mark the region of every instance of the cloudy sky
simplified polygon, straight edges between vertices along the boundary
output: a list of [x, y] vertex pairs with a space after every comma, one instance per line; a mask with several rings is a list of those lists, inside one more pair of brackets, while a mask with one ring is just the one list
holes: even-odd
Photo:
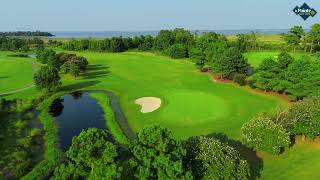
[[[320, 21], [320, 0], [269, 0], [265, 1], [261, 0], [222, 0], [218, 1], [214, 0], [0, 0], [0, 31], [34, 30], [51, 31], [101, 31], [105, 30], [122, 31], [135, 31], [150, 30], [169, 29], [180, 27], [195, 30], [217, 30], [240, 29], [285, 29], [295, 25], [300, 25], [306, 28], [315, 23]], [[316, 16], [305, 21], [301, 18], [293, 13], [292, 10], [296, 5], [301, 6], [305, 2], [319, 12]]]

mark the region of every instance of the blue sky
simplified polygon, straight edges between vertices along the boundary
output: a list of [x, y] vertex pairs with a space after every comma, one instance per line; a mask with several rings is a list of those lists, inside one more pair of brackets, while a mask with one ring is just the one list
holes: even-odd
[[[132, 31], [170, 29], [178, 27], [182, 27], [193, 30], [198, 29], [204, 30], [247, 29], [277, 29], [286, 28], [296, 25], [300, 25], [306, 28], [315, 23], [320, 21], [320, 0], [223, 0], [219, 1], [211, 0], [0, 0], [0, 31], [34, 30], [59, 31], [69, 30], [84, 31], [105, 30]], [[305, 2], [319, 12], [314, 18], [310, 18], [305, 22], [291, 11], [297, 5], [301, 5]]]

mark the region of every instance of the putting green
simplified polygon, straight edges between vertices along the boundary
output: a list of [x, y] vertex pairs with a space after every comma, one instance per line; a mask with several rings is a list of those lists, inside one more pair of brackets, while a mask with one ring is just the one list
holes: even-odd
[[[166, 95], [167, 105], [163, 110], [162, 114], [163, 118], [172, 117], [173, 121], [169, 119], [164, 122], [169, 126], [174, 126], [179, 125], [183, 127], [194, 127], [200, 124], [209, 124], [214, 126], [214, 123], [217, 123], [227, 117], [229, 113], [228, 108], [228, 104], [220, 97], [213, 94], [206, 93], [199, 91], [185, 91], [177, 91], [171, 92]], [[211, 105], [207, 102], [212, 102], [212, 105]], [[196, 113], [198, 112], [203, 112], [200, 114]], [[193, 119], [197, 119], [196, 121]]]

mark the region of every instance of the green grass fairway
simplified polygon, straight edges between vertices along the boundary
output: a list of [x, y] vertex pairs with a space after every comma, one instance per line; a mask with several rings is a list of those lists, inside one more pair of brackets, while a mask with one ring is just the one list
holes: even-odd
[[[259, 51], [257, 52], [249, 52], [244, 54], [244, 55], [248, 60], [249, 63], [254, 67], [258, 67], [258, 66], [264, 59], [268, 58], [272, 58], [276, 59], [276, 58], [279, 53], [280, 52], [268, 51], [263, 51], [259, 52]], [[290, 53], [290, 55], [294, 57], [296, 59], [307, 58], [305, 57], [312, 59], [312, 60], [316, 58], [316, 57], [311, 55], [307, 53], [301, 52], [297, 52], [293, 53]]]
[[27, 87], [33, 84], [33, 68], [32, 61], [34, 61], [30, 58], [7, 57], [1, 57], [2, 52], [1, 54], [0, 52], [0, 94], [8, 92], [13, 91]]
[[[250, 93], [247, 89], [232, 85], [211, 82], [209, 75], [198, 73], [192, 63], [188, 61], [173, 60], [169, 58], [156, 55], [149, 53], [138, 53], [130, 52], [118, 54], [110, 54], [100, 53], [84, 52], [77, 54], [87, 57], [90, 61], [90, 69], [85, 78], [75, 81], [65, 77], [65, 84], [70, 84], [69, 88], [102, 89], [113, 90], [120, 98], [120, 103], [132, 129], [136, 131], [148, 124], [157, 123], [169, 128], [173, 131], [174, 135], [180, 138], [186, 138], [192, 135], [208, 134], [212, 132], [223, 132], [232, 137], [238, 137], [242, 124], [258, 113], [270, 110], [283, 103], [279, 98], [271, 96], [261, 95]], [[143, 114], [140, 111], [140, 106], [134, 103], [135, 99], [145, 96], [153, 96], [161, 98], [163, 103], [159, 110], [151, 113]]]
[[[110, 90], [115, 92], [119, 96], [121, 105], [131, 128], [136, 131], [149, 124], [157, 123], [171, 129], [176, 137], [182, 138], [186, 138], [194, 135], [207, 134], [214, 132], [222, 132], [233, 138], [239, 138], [241, 125], [260, 112], [271, 110], [281, 104], [286, 104], [284, 101], [276, 97], [251, 93], [248, 89], [229, 84], [216, 83], [212, 81], [208, 75], [197, 72], [195, 67], [190, 61], [174, 60], [169, 58], [148, 53], [142, 53], [130, 52], [118, 54], [106, 53], [81, 52], [77, 54], [87, 57], [91, 63], [88, 71], [84, 77], [76, 80], [67, 76], [64, 77], [64, 88], [69, 90], [84, 89], [91, 89]], [[161, 98], [162, 102], [162, 106], [155, 112], [144, 114], [140, 112], [140, 106], [134, 103], [135, 99], [145, 96], [153, 96]], [[17, 78], [25, 78], [29, 77], [30, 83], [32, 79], [31, 67], [24, 67], [22, 68], [29, 71], [28, 76], [15, 72]], [[6, 97], [23, 95], [23, 97], [28, 97], [32, 90], [15, 94]], [[21, 82], [28, 82], [26, 79]], [[11, 83], [14, 84], [18, 86], [18, 83]], [[23, 61], [25, 64], [29, 61]]]
[[[240, 139], [240, 129], [242, 124], [258, 113], [270, 110], [279, 105], [288, 105], [285, 101], [277, 97], [257, 94], [252, 92], [249, 88], [244, 88], [230, 84], [214, 83], [208, 75], [197, 72], [193, 64], [188, 61], [173, 60], [169, 58], [156, 55], [149, 53], [141, 53], [129, 52], [120, 54], [84, 52], [80, 52], [77, 54], [87, 57], [90, 63], [89, 69], [85, 76], [76, 80], [67, 76], [63, 76], [63, 88], [67, 90], [85, 89], [90, 90], [110, 90], [120, 97], [120, 103], [132, 129], [136, 131], [148, 124], [157, 123], [167, 127], [171, 130], [176, 137], [184, 139], [190, 136], [195, 135], [206, 134], [214, 132], [222, 132], [234, 139]], [[264, 164], [261, 174], [261, 179], [319, 179], [320, 157], [320, 147], [318, 143], [299, 142], [280, 156], [262, 155]], [[19, 69], [10, 75], [20, 79], [29, 79], [32, 83], [32, 68], [30, 63], [30, 59], [22, 58], [23, 63], [16, 58], [12, 62], [7, 59], [1, 58], [0, 62], [13, 63], [12, 67]], [[140, 106], [134, 103], [135, 99], [144, 96], [154, 96], [162, 99], [162, 104], [160, 108], [152, 113], [142, 114], [140, 111]], [[36, 96], [38, 91], [32, 89], [4, 97], [9, 98], [19, 97], [22, 98]], [[1, 79], [0, 92], [6, 91], [7, 86], [3, 86], [2, 83], [17, 85], [18, 88], [26, 84], [27, 80], [20, 81], [20, 85], [16, 82], [12, 82], [5, 79]], [[1, 75], [8, 74], [12, 71], [8, 71], [10, 65], [2, 66], [0, 68]], [[29, 72], [23, 75], [24, 70]]]

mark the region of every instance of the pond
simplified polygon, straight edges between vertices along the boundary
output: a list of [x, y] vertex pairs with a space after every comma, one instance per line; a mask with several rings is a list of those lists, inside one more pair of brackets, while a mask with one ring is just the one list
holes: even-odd
[[[50, 113], [55, 119], [59, 127], [58, 132], [59, 140], [60, 144], [60, 148], [64, 151], [68, 149], [72, 142], [72, 138], [77, 135], [83, 130], [90, 128], [104, 129], [108, 129], [105, 122], [103, 109], [100, 106], [95, 99], [90, 96], [91, 91], [80, 91], [67, 94], [55, 100], [50, 107]], [[110, 99], [111, 100], [110, 104], [115, 114], [116, 119], [124, 133], [129, 139], [134, 139], [134, 134], [129, 127], [126, 119], [120, 108], [117, 98], [113, 93], [109, 92], [105, 92]], [[110, 141], [114, 141], [110, 134]]]
[[50, 113], [56, 120], [59, 128], [58, 133], [60, 144], [61, 149], [65, 151], [68, 149], [72, 142], [72, 138], [77, 135], [83, 130], [85, 130], [89, 128], [106, 129], [103, 111], [101, 107], [97, 104], [96, 100], [91, 97], [89, 92], [75, 92], [63, 96], [60, 98], [54, 101], [50, 108]]

